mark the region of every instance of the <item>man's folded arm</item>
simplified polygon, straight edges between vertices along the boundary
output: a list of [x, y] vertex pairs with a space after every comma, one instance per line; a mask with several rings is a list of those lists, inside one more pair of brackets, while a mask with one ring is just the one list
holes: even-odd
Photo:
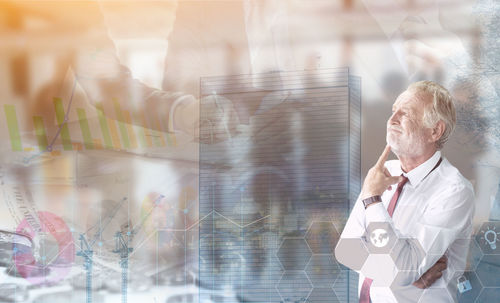
[[[336, 257], [338, 261], [344, 264], [349, 262], [353, 254], [360, 253], [355, 251], [350, 252], [351, 256], [340, 246], [347, 244], [341, 239], [357, 238], [367, 244], [367, 239], [362, 238], [368, 224], [375, 222], [385, 222], [391, 225], [400, 241], [392, 248], [391, 255], [395, 257], [395, 263], [404, 265], [405, 271], [399, 271], [394, 263], [390, 265], [384, 263], [375, 264], [379, 261], [375, 258], [368, 258], [366, 262], [374, 262], [374, 264], [364, 264], [364, 268], [370, 268], [370, 272], [359, 271], [364, 275], [372, 279], [386, 279], [388, 274], [395, 276], [400, 272], [396, 282], [402, 286], [411, 284], [417, 280], [444, 255], [448, 248], [472, 222], [474, 197], [472, 189], [462, 186], [455, 186], [452, 190], [448, 189], [438, 197], [434, 198], [436, 205], [430, 205], [418, 221], [416, 229], [416, 235], [405, 235], [395, 228], [392, 219], [381, 202], [364, 210], [358, 201], [346, 225], [336, 249]], [[417, 240], [422, 245], [421, 249], [416, 241], [411, 241], [412, 238]], [[380, 270], [372, 270], [378, 266]]]

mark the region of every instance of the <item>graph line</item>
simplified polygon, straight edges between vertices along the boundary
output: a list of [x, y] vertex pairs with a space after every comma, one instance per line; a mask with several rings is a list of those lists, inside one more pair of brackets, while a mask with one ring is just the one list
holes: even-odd
[[77, 79], [75, 78], [72, 89], [70, 98], [66, 112], [64, 112], [63, 121], [58, 124], [60, 124], [53, 138], [47, 146], [45, 150], [40, 151], [40, 152], [29, 157], [25, 157], [23, 161], [24, 161], [25, 164], [29, 164], [32, 160], [47, 152], [52, 152], [55, 142], [61, 133], [62, 129], [66, 126], [67, 127], [68, 116], [70, 111], [73, 99], [75, 89], [77, 81]]

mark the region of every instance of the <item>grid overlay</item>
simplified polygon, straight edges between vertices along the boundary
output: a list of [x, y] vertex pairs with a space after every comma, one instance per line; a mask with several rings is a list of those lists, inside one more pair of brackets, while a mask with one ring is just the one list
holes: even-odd
[[357, 283], [350, 272], [336, 262], [333, 251], [350, 209], [360, 190], [360, 104], [361, 100], [360, 79], [350, 75], [347, 68], [283, 72], [201, 78], [200, 131], [200, 218], [205, 218], [200, 224], [199, 272], [200, 286], [200, 300], [207, 299], [227, 302], [222, 298], [209, 297], [210, 289], [226, 290], [233, 293], [241, 300], [251, 302], [346, 302], [356, 298]]

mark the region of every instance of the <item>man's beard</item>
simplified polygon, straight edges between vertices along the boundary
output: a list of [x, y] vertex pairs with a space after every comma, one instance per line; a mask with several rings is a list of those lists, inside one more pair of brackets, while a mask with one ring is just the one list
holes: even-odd
[[387, 129], [386, 142], [391, 147], [391, 151], [399, 157], [402, 156], [418, 156], [423, 154], [423, 149], [425, 145], [424, 135], [421, 129], [414, 129], [409, 132], [409, 135], [405, 135], [402, 129], [396, 127], [397, 130], [402, 132], [400, 133], [396, 133]]

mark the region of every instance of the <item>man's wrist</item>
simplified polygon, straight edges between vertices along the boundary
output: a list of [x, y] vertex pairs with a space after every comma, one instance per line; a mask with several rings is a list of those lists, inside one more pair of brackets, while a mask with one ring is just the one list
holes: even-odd
[[370, 206], [374, 204], [376, 204], [382, 202], [381, 196], [379, 195], [375, 195], [362, 199], [362, 202], [365, 208], [365, 209]]
[[362, 200], [373, 197], [377, 196], [381, 196], [382, 194], [382, 192], [372, 189], [362, 189], [360, 193], [360, 197], [361, 199]]

